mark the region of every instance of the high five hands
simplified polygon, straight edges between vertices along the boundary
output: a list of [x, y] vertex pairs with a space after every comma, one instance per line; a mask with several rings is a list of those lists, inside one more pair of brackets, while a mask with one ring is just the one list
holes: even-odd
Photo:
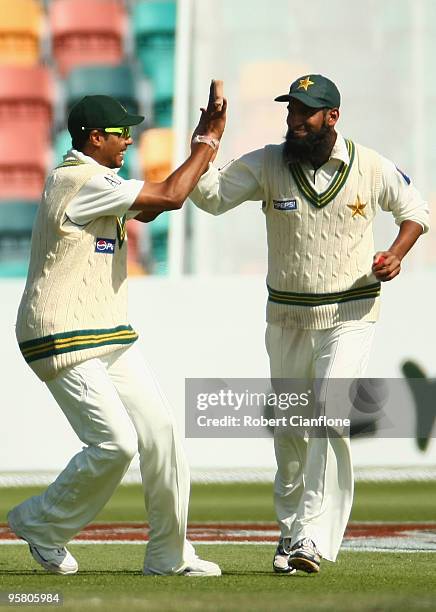
[[[197, 136], [204, 137], [204, 139], [209, 139], [215, 144], [217, 149], [225, 127], [226, 121], [227, 100], [223, 95], [223, 82], [219, 80], [211, 80], [208, 103], [206, 108], [201, 107], [201, 114], [199, 122], [192, 136], [192, 141]], [[211, 161], [216, 157], [216, 150]]]

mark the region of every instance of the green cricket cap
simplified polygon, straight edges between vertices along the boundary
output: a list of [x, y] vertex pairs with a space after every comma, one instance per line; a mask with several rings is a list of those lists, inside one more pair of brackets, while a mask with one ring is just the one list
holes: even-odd
[[96, 128], [117, 127], [127, 127], [139, 124], [144, 120], [144, 116], [131, 114], [127, 110], [119, 101], [109, 96], [103, 95], [90, 95], [84, 97], [72, 107], [68, 117], [68, 130], [71, 134], [76, 133], [81, 130]]
[[313, 75], [307, 75], [297, 79], [292, 83], [288, 94], [281, 95], [275, 98], [275, 101], [283, 102], [287, 102], [292, 99], [296, 99], [308, 106], [314, 108], [339, 108], [341, 99], [339, 91], [336, 85], [329, 79], [322, 75], [317, 74]]

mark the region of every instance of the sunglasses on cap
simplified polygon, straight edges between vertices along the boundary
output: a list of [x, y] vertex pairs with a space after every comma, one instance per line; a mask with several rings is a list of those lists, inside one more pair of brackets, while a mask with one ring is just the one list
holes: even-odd
[[117, 127], [95, 128], [82, 128], [82, 130], [86, 129], [91, 131], [92, 129], [100, 130], [106, 133], [112, 133], [117, 134], [125, 139], [129, 139], [131, 136], [131, 128], [132, 127], [129, 126], [125, 127]]

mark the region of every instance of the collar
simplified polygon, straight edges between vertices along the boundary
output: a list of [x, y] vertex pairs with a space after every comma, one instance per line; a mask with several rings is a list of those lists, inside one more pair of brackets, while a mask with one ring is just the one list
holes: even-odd
[[344, 162], [348, 166], [350, 162], [350, 159], [344, 137], [337, 131], [337, 137], [334, 145], [331, 151], [329, 159], [335, 159]]
[[[72, 159], [76, 159], [89, 164], [93, 164], [101, 166], [95, 159], [91, 157], [86, 155], [82, 152], [71, 148], [63, 157], [63, 161], [71, 160]], [[115, 173], [119, 172], [120, 168], [108, 168], [108, 170]]]

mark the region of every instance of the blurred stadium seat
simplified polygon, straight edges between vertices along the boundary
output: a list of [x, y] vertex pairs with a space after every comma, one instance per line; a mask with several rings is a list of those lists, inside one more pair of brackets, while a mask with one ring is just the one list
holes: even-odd
[[161, 71], [157, 71], [153, 83], [153, 93], [154, 125], [163, 128], [172, 126], [173, 122], [173, 103], [174, 77], [173, 72], [164, 67]]
[[44, 66], [0, 66], [0, 124], [13, 122], [30, 120], [41, 125], [41, 130], [45, 130], [49, 139], [53, 110], [54, 87], [51, 74], [48, 68]]
[[151, 242], [151, 257], [152, 261], [151, 268], [151, 273], [158, 275], [166, 275], [168, 272], [168, 242], [169, 220], [169, 212], [164, 212], [157, 217], [149, 226]]
[[49, 155], [49, 149], [45, 132], [41, 128], [39, 123], [31, 120], [12, 122], [8, 124], [0, 124], [0, 198], [19, 198], [39, 200], [43, 188]]
[[37, 211], [39, 202], [35, 201], [20, 200], [14, 201], [8, 200], [4, 201], [0, 200], [0, 277], [21, 276], [25, 276], [27, 272], [31, 236], [33, 224]]
[[128, 242], [127, 267], [129, 276], [145, 275], [146, 271], [141, 262], [140, 243], [142, 239], [143, 231], [143, 227], [141, 223], [132, 219], [127, 222]]
[[159, 182], [164, 180], [171, 173], [174, 147], [174, 133], [172, 129], [168, 128], [155, 128], [144, 131], [139, 138], [139, 155], [141, 168], [144, 179], [153, 182]]
[[53, 163], [54, 167], [58, 165], [63, 161], [63, 157], [72, 146], [71, 137], [68, 130], [64, 129], [57, 133], [54, 140], [54, 147], [53, 154], [54, 152]]
[[1, 0], [0, 39], [0, 64], [33, 65], [39, 61], [43, 11], [38, 0]]
[[53, 55], [60, 73], [63, 77], [76, 66], [92, 64], [118, 64], [122, 61], [123, 53], [123, 41], [127, 20], [125, 9], [120, 1], [113, 0], [57, 0], [50, 4], [49, 11]]
[[[141, 135], [139, 145], [139, 155], [141, 167], [144, 179], [151, 182], [158, 182], [162, 181], [171, 173], [174, 147], [174, 132], [169, 128], [154, 128], [146, 131]], [[149, 226], [151, 238], [151, 247], [153, 263], [151, 268], [154, 274], [167, 274], [167, 262], [169, 218], [169, 213], [163, 213], [156, 218]]]
[[140, 1], [134, 6], [132, 20], [137, 56], [139, 60], [143, 74], [151, 81], [153, 88], [155, 124], [160, 127], [169, 127], [172, 123], [172, 101], [174, 93], [174, 69], [176, 14], [176, 2], [150, 2]]
[[132, 66], [125, 64], [121, 64], [116, 66], [100, 65], [94, 65], [77, 67], [71, 71], [66, 81], [66, 104], [68, 110], [78, 101], [86, 95], [101, 94], [112, 96], [117, 99], [132, 113], [138, 113], [139, 104], [137, 98], [134, 76]]
[[[176, 11], [176, 0], [0, 0], [0, 200], [26, 199], [39, 201], [47, 170], [59, 164], [71, 145], [71, 137], [65, 128], [66, 116], [73, 104], [86, 95], [102, 93], [116, 97], [130, 112], [146, 114], [154, 127], [144, 139], [137, 128], [134, 137], [135, 144], [129, 148], [119, 176], [136, 179], [141, 172], [148, 181], [160, 181], [170, 174], [173, 154], [172, 114], [174, 90], [174, 66]], [[166, 268], [168, 215], [161, 215], [152, 225], [143, 226], [133, 221], [129, 223], [129, 273], [141, 273], [149, 269], [144, 249], [151, 239], [155, 272]], [[126, 34], [126, 50], [136, 48], [134, 62], [124, 55]], [[9, 209], [11, 215], [18, 215], [16, 206]], [[7, 269], [24, 270], [22, 264]], [[153, 99], [143, 99], [150, 91]]]
[[138, 178], [135, 174], [134, 169], [136, 166], [136, 162], [137, 150], [135, 145], [130, 145], [125, 153], [124, 157], [124, 161], [123, 165], [119, 171], [120, 176], [125, 179], [134, 178]]

